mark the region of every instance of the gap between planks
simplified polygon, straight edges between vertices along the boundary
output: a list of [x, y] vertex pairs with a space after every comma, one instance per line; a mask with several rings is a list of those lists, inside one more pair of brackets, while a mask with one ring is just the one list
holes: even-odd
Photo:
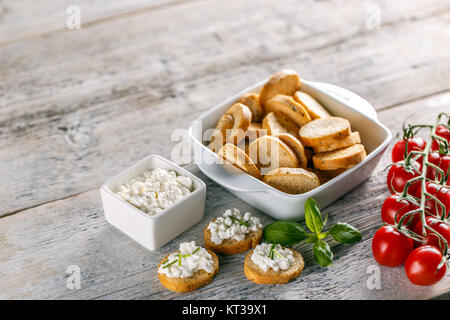
[[[122, 19], [126, 19], [151, 12], [161, 10], [179, 5], [190, 4], [190, 3], [206, 1], [207, 0], [176, 0], [168, 2], [156, 4], [145, 8], [141, 8], [109, 16], [96, 19], [82, 23], [82, 28], [87, 28], [95, 26], [101, 24]], [[47, 31], [3, 42], [0, 42], [0, 47], [9, 45], [21, 42], [32, 41], [41, 38], [43, 38], [61, 34], [67, 31], [66, 27]]]

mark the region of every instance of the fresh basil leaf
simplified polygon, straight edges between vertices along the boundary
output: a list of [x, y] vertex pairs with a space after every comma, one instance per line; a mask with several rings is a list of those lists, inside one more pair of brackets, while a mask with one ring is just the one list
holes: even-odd
[[328, 233], [321, 233], [317, 235], [317, 237], [320, 241], [321, 240], [325, 239], [328, 235]]
[[308, 243], [315, 243], [317, 239], [318, 239], [316, 234], [307, 234], [307, 239], [305, 240], [307, 244]]
[[323, 222], [321, 214], [318, 206], [315, 200], [311, 197], [306, 200], [305, 205], [305, 221], [308, 227], [311, 231], [312, 232], [318, 234], [322, 231], [323, 227]]
[[332, 264], [333, 254], [327, 242], [318, 240], [320, 241], [315, 242], [313, 249], [314, 261], [315, 259], [316, 263], [323, 267], [324, 267], [328, 266]]
[[296, 222], [284, 221], [280, 221], [267, 225], [263, 230], [263, 237], [266, 242], [278, 244], [285, 246], [291, 246], [298, 243], [306, 238], [306, 233], [300, 224]]
[[325, 213], [323, 219], [323, 226], [325, 226], [327, 222], [328, 218], [328, 213]]
[[357, 242], [361, 240], [362, 236], [359, 230], [358, 230], [352, 226], [346, 223], [338, 222], [333, 227], [332, 226], [328, 232], [335, 240], [342, 243], [351, 244]]

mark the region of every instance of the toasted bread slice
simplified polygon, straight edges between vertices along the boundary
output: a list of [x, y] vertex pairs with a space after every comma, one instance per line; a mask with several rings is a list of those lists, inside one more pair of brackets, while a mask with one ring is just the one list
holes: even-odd
[[261, 123], [256, 123], [252, 122], [248, 128], [245, 136], [246, 140], [251, 141], [252, 141], [258, 138], [267, 134], [267, 130], [263, 129]]
[[321, 170], [330, 170], [345, 169], [355, 165], [363, 161], [366, 156], [366, 152], [362, 144], [355, 144], [355, 145], [342, 149], [333, 151], [315, 154], [313, 157], [313, 163], [315, 168]]
[[227, 130], [231, 129], [233, 128], [234, 120], [232, 116], [231, 115], [223, 114], [217, 123], [215, 128], [211, 136], [209, 147], [209, 148], [215, 152], [217, 152], [226, 142], [226, 136]]
[[230, 255], [239, 254], [247, 251], [253, 248], [261, 242], [262, 238], [262, 228], [257, 231], [253, 231], [248, 233], [243, 241], [239, 241], [232, 239], [227, 239], [223, 240], [221, 244], [216, 244], [211, 241], [211, 231], [209, 230], [207, 225], [204, 230], [203, 234], [206, 248], [218, 254], [226, 255]]
[[282, 114], [276, 114], [270, 111], [264, 118], [262, 124], [262, 128], [266, 130], [268, 135], [277, 136], [282, 133], [288, 133], [292, 135], [297, 138], [299, 137], [298, 134], [300, 127], [286, 116]]
[[254, 250], [251, 250], [246, 256], [244, 263], [244, 273], [247, 278], [251, 281], [257, 284], [284, 284], [289, 282], [295, 279], [302, 273], [304, 266], [304, 262], [303, 258], [301, 254], [294, 250], [290, 249], [293, 253], [295, 260], [289, 269], [285, 270], [276, 271], [272, 269], [267, 270], [266, 272], [251, 260], [251, 256]]
[[324, 118], [316, 119], [308, 123], [301, 127], [299, 133], [301, 141], [305, 146], [315, 147], [324, 146], [337, 139], [342, 139], [348, 137], [351, 133], [351, 129], [349, 121], [346, 119], [338, 117], [328, 117]]
[[294, 100], [299, 103], [303, 105], [309, 114], [312, 120], [313, 119], [314, 119], [330, 117], [331, 115], [320, 103], [316, 101], [313, 97], [306, 93], [301, 91], [297, 91], [293, 96]]
[[296, 154], [299, 165], [302, 168], [306, 168], [308, 160], [305, 154], [304, 148], [300, 141], [297, 138], [290, 134], [286, 133], [283, 133], [277, 136], [283, 142], [290, 147], [292, 151]]
[[333, 139], [329, 140], [328, 144], [319, 146], [317, 147], [313, 147], [314, 153], [318, 153], [327, 152], [335, 150], [341, 149], [357, 144], [361, 143], [359, 132], [352, 132], [349, 136], [342, 139]]
[[[210, 283], [218, 272], [219, 270], [219, 261], [217, 256], [213, 251], [207, 250], [209, 254], [213, 257], [214, 263], [213, 267], [213, 271], [209, 273], [204, 270], [199, 270], [194, 273], [191, 277], [185, 278], [173, 278], [169, 277], [164, 274], [158, 272], [159, 279], [162, 285], [168, 289], [180, 293], [193, 291]], [[170, 254], [169, 254], [159, 262], [158, 269], [159, 269], [161, 265], [166, 262]]]
[[225, 115], [229, 115], [233, 117], [234, 122], [231, 131], [227, 136], [226, 142], [237, 145], [245, 136], [245, 134], [251, 122], [252, 114], [250, 110], [247, 106], [240, 103], [235, 103], [226, 111]]
[[320, 186], [320, 181], [316, 174], [305, 169], [301, 168], [279, 168], [272, 170], [264, 176], [263, 181], [273, 187], [281, 191], [291, 194], [301, 194], [307, 192]]
[[[265, 108], [267, 101], [279, 94], [291, 96], [300, 88], [301, 84], [299, 75], [295, 71], [286, 69], [280, 71], [276, 73], [267, 81], [263, 87], [260, 92], [260, 102], [264, 109]], [[267, 111], [264, 112], [268, 113]]]
[[301, 126], [311, 121], [311, 117], [303, 106], [297, 102], [290, 96], [278, 94], [266, 102], [265, 107], [265, 113], [273, 112], [276, 114], [283, 114], [285, 115], [299, 126]]
[[226, 143], [218, 152], [218, 156], [222, 158], [225, 162], [232, 165], [253, 176], [258, 179], [260, 178], [260, 171], [256, 165], [247, 155], [243, 150], [232, 144]]
[[247, 93], [245, 94], [239, 98], [237, 102], [241, 103], [247, 106], [251, 110], [252, 114], [252, 121], [255, 122], [261, 122], [263, 117], [264, 117], [264, 112], [259, 99], [259, 94], [257, 93]]
[[252, 142], [249, 146], [249, 157], [260, 169], [261, 167], [265, 168], [269, 167], [273, 169], [280, 167], [298, 167], [299, 163], [295, 154], [286, 144], [276, 137], [268, 136], [264, 136], [259, 138]]

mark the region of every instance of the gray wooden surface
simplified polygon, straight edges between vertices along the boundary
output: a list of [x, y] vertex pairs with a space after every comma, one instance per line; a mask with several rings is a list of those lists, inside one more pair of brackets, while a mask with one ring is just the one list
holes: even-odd
[[[416, 122], [431, 122], [440, 111], [450, 111], [450, 2], [442, 0], [359, 1], [355, 0], [301, 1], [198, 0], [118, 1], [78, 1], [81, 11], [81, 30], [65, 29], [66, 9], [72, 1], [38, 1], [0, 1], [0, 191], [0, 298], [15, 299], [212, 299], [428, 299], [450, 292], [450, 276], [433, 287], [421, 288], [409, 284], [402, 269], [381, 268], [381, 290], [369, 290], [367, 267], [376, 264], [371, 254], [371, 237], [380, 224], [379, 211], [387, 192], [382, 169], [390, 160], [387, 152], [372, 178], [328, 207], [331, 222], [346, 221], [363, 230], [363, 240], [352, 247], [331, 242], [336, 259], [330, 268], [320, 268], [313, 263], [310, 249], [306, 244], [297, 247], [307, 260], [304, 274], [288, 285], [261, 286], [248, 282], [243, 273], [243, 255], [221, 258], [220, 272], [210, 285], [189, 294], [176, 294], [166, 290], [159, 284], [155, 268], [161, 258], [185, 240], [202, 241], [201, 231], [209, 220], [231, 207], [252, 211], [268, 224], [271, 220], [202, 175], [194, 164], [183, 164], [207, 183], [207, 200], [204, 220], [156, 252], [149, 252], [108, 224], [104, 219], [99, 194], [99, 186], [110, 177], [152, 152], [168, 157], [175, 142], [169, 138], [176, 128], [186, 128], [195, 117], [228, 96], [285, 67], [296, 69], [303, 78], [334, 83], [354, 91], [373, 103], [381, 120], [396, 134], [407, 116]], [[81, 289], [69, 290], [66, 285], [66, 268], [77, 264], [81, 270]], [[367, 28], [367, 24], [374, 7], [381, 15], [380, 29]]]

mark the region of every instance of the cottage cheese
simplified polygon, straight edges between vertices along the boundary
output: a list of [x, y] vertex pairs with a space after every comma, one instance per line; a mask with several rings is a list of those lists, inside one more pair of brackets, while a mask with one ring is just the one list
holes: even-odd
[[[222, 217], [218, 217], [213, 221], [209, 223], [208, 228], [211, 233], [211, 241], [215, 244], [220, 245], [224, 240], [229, 239], [240, 241], [244, 240], [248, 233], [257, 231], [262, 228], [262, 224], [261, 224], [259, 219], [255, 217], [252, 217], [250, 212], [247, 212], [242, 216], [239, 210], [235, 208], [226, 210]], [[245, 224], [240, 223], [239, 220]]]
[[172, 278], [184, 278], [192, 276], [196, 271], [203, 270], [209, 273], [213, 272], [214, 262], [212, 255], [205, 249], [195, 245], [195, 241], [181, 243], [180, 246], [179, 251], [170, 254], [167, 260], [159, 268], [158, 272]]
[[286, 270], [290, 268], [295, 259], [291, 250], [287, 248], [283, 249], [278, 243], [274, 248], [273, 260], [269, 255], [272, 245], [273, 244], [267, 243], [263, 243], [257, 246], [256, 246], [252, 254], [251, 259], [254, 263], [260, 267], [266, 273], [270, 267], [275, 271]]
[[119, 197], [133, 205], [142, 211], [152, 216], [157, 214], [188, 195], [192, 190], [193, 182], [189, 177], [183, 176], [177, 176], [176, 172], [171, 170], [170, 171], [160, 168], [152, 170], [148, 170], [141, 175], [127, 182], [119, 187], [116, 193]]

